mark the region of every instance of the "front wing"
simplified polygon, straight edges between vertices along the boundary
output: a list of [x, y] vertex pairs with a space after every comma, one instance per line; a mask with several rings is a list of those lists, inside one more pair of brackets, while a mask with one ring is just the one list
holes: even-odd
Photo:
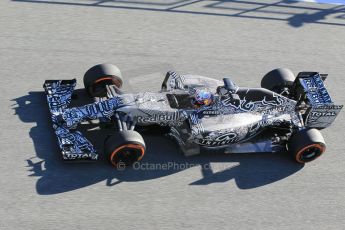
[[111, 111], [114, 111], [113, 105], [109, 105], [109, 103], [103, 102], [87, 105], [82, 107], [67, 109], [68, 105], [70, 104], [74, 88], [76, 84], [76, 79], [71, 80], [46, 80], [43, 86], [44, 87], [50, 112], [54, 130], [57, 137], [59, 146], [64, 160], [98, 160], [98, 154], [91, 142], [84, 137], [82, 133], [72, 128], [83, 120], [112, 115]]

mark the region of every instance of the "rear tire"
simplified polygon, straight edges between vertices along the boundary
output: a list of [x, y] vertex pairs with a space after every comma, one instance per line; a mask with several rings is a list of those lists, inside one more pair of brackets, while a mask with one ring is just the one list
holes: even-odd
[[284, 89], [286, 87], [291, 87], [296, 78], [292, 71], [288, 69], [284, 68], [279, 68], [271, 71], [266, 74], [262, 79], [261, 83], [261, 87], [264, 88], [268, 89], [272, 91], [280, 94]]
[[105, 141], [105, 155], [112, 165], [118, 168], [132, 165], [136, 162], [141, 160], [144, 155], [146, 147], [145, 148], [145, 143], [142, 137], [138, 132], [130, 130], [118, 132], [113, 135], [109, 136]]
[[120, 89], [122, 87], [123, 81], [122, 77], [121, 72], [117, 66], [111, 64], [107, 64], [106, 63], [102, 64], [99, 64], [92, 67], [86, 72], [83, 79], [84, 83], [84, 86], [88, 94], [92, 97], [105, 97], [107, 94], [106, 85], [114, 85], [118, 88]]
[[326, 148], [326, 145], [323, 137], [321, 133], [316, 129], [305, 129], [298, 132], [290, 138], [289, 145], [288, 147], [291, 154], [296, 162], [301, 163], [303, 164], [314, 160], [323, 154]]

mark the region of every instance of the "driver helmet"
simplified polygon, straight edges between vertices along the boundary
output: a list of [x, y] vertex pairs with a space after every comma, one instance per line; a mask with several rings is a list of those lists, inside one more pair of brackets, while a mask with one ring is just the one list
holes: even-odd
[[192, 100], [193, 105], [197, 108], [199, 108], [203, 106], [208, 106], [212, 104], [214, 97], [214, 96], [211, 92], [203, 90], [197, 90], [195, 94], [193, 99]]

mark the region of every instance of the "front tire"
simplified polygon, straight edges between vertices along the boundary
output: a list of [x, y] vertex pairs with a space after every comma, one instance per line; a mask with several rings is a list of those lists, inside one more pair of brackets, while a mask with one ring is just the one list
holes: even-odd
[[145, 143], [142, 137], [138, 132], [131, 130], [124, 131], [118, 132], [113, 135], [109, 136], [105, 141], [105, 154], [110, 163], [117, 168], [125, 166], [130, 166], [136, 162], [141, 160], [144, 155], [146, 147], [145, 148]]
[[303, 164], [314, 160], [323, 154], [326, 148], [326, 145], [323, 137], [321, 133], [316, 129], [303, 129], [305, 130], [301, 130], [291, 137], [290, 141], [288, 146], [290, 154], [291, 154], [296, 162], [301, 163]]
[[123, 80], [121, 72], [117, 66], [111, 64], [103, 63], [104, 64], [99, 64], [92, 67], [86, 72], [83, 79], [84, 83], [84, 86], [88, 94], [92, 97], [105, 97], [107, 94], [106, 85], [115, 85], [119, 90], [122, 86], [123, 82]]

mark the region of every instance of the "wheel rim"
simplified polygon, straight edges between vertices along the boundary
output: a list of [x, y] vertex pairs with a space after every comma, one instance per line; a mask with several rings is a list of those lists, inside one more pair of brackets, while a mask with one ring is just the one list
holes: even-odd
[[129, 166], [138, 161], [141, 160], [144, 154], [145, 150], [143, 146], [139, 144], [128, 144], [121, 146], [114, 150], [110, 157], [110, 162], [116, 167], [117, 167], [121, 164], [122, 165]]
[[111, 83], [115, 85], [116, 87], [121, 88], [123, 83], [121, 79], [116, 76], [106, 76], [108, 77], [104, 77], [99, 79], [94, 82], [94, 84], [96, 84], [102, 82], [107, 82], [108, 84]]
[[296, 160], [301, 163], [304, 163], [309, 162], [317, 158], [324, 152], [325, 148], [323, 145], [319, 144], [313, 144], [308, 146], [307, 146], [300, 150], [296, 155]]
[[102, 97], [106, 96], [107, 92], [106, 86], [109, 85], [114, 85], [118, 88], [121, 88], [122, 84], [122, 81], [115, 76], [106, 77], [100, 78], [99, 79], [95, 81], [89, 89], [90, 94], [97, 97]]

